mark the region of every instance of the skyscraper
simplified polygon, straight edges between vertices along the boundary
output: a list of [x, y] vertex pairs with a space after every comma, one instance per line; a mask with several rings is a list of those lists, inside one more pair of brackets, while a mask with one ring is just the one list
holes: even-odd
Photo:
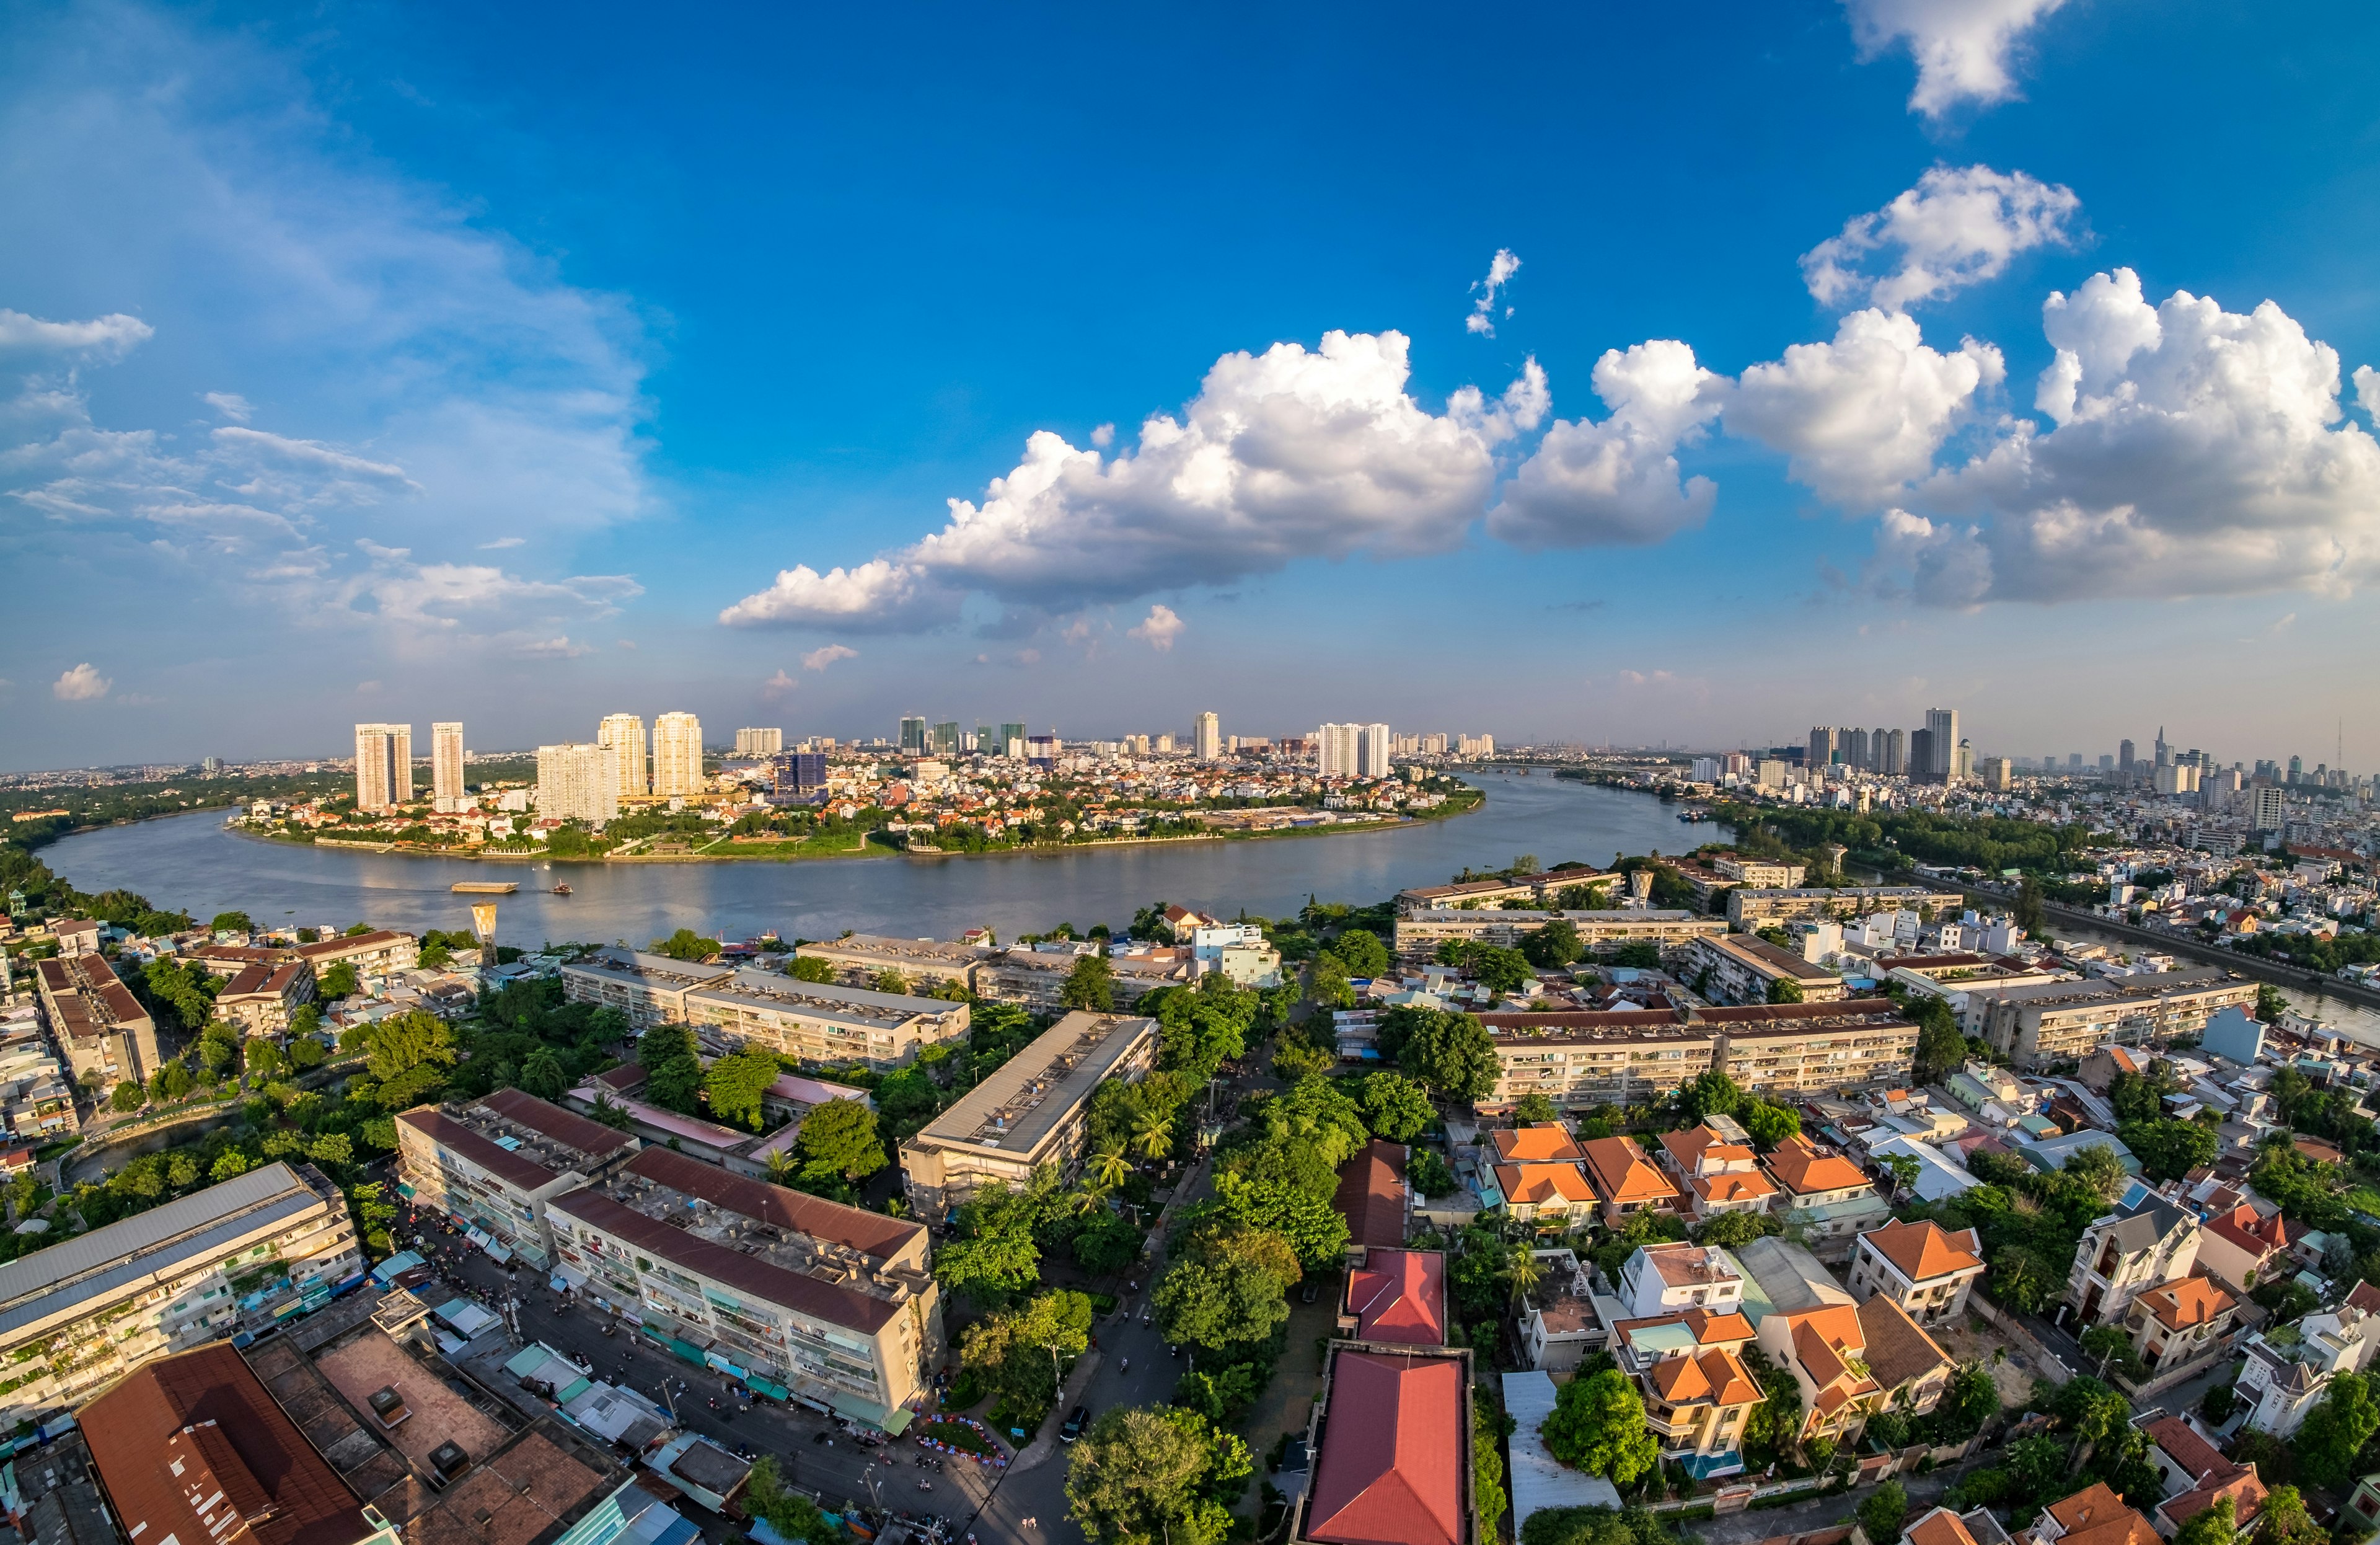
[[928, 748], [929, 724], [922, 716], [907, 715], [900, 720], [900, 749], [906, 754], [924, 755]]
[[934, 754], [941, 757], [952, 757], [959, 754], [961, 729], [955, 720], [935, 723], [931, 730], [930, 747]]
[[1882, 744], [1876, 753], [1877, 770], [1886, 775], [1905, 776], [1909, 773], [1907, 737], [1902, 730], [1896, 728], [1888, 731], [1880, 729], [1873, 733]]
[[1806, 765], [1814, 769], [1823, 769], [1831, 761], [1838, 748], [1838, 731], [1832, 726], [1814, 726], [1809, 733]]
[[359, 724], [356, 727], [357, 804], [360, 810], [385, 811], [412, 801], [411, 733], [409, 724]]
[[1908, 774], [1912, 781], [1923, 781], [1929, 776], [1936, 756], [1936, 736], [1931, 729], [1919, 729], [1910, 733], [1908, 744]]
[[1318, 773], [1321, 778], [1356, 776], [1357, 750], [1357, 726], [1351, 724], [1326, 723], [1318, 727], [1315, 736], [1318, 754]]
[[1356, 749], [1356, 776], [1386, 779], [1391, 775], [1391, 756], [1392, 737], [1389, 724], [1376, 723], [1358, 727]]
[[2172, 756], [2172, 748], [2166, 740], [2163, 726], [2160, 725], [2154, 746], [2154, 767], [2163, 767], [2171, 765]]
[[1026, 726], [1022, 722], [1004, 722], [999, 726], [998, 742], [992, 748], [996, 754], [1022, 758], [1025, 754], [1024, 743], [1026, 737]]
[[600, 724], [596, 744], [609, 749], [613, 762], [612, 785], [614, 798], [644, 797], [651, 791], [647, 767], [647, 741], [642, 717], [632, 713], [616, 713], [606, 716]]
[[1865, 770], [1872, 767], [1868, 731], [1864, 729], [1853, 727], [1843, 733], [1846, 738], [1843, 743], [1843, 760], [1852, 768]]
[[1197, 714], [1195, 729], [1195, 754], [1199, 760], [1216, 760], [1222, 755], [1222, 748], [1219, 716], [1215, 712], [1208, 711]]
[[2127, 738], [2119, 741], [2119, 748], [2117, 759], [2117, 769], [2121, 776], [2128, 778], [2133, 774], [2136, 760], [2136, 748], [2134, 742]]
[[565, 743], [539, 747], [536, 802], [540, 817], [598, 825], [618, 816], [616, 779], [620, 763], [615, 748], [596, 743]]
[[690, 712], [663, 713], [656, 719], [653, 731], [653, 794], [658, 797], [684, 797], [700, 792], [703, 781], [701, 736], [698, 718]]
[[763, 727], [747, 727], [737, 730], [735, 753], [739, 758], [772, 757], [782, 751], [783, 747], [783, 733], [782, 728]]
[[464, 727], [458, 721], [432, 724], [432, 787], [433, 809], [441, 813], [454, 813], [461, 809], [467, 798], [464, 773], [465, 752]]
[[1898, 771], [1887, 765], [1888, 731], [1880, 726], [1869, 731], [1867, 758], [1864, 764], [1869, 770], [1881, 773]]
[[1957, 758], [1961, 739], [1958, 712], [1954, 710], [1928, 709], [1925, 714], [1925, 728], [1931, 732], [1931, 760], [1921, 767], [1912, 765], [1912, 776], [1925, 775], [1945, 783], [1956, 782], [1959, 775]]

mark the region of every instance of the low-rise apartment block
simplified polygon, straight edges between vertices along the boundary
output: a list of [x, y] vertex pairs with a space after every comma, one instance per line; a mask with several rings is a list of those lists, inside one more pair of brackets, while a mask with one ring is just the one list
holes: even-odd
[[1395, 907], [1400, 914], [1456, 907], [1503, 907], [1516, 902], [1540, 905], [1559, 897], [1562, 891], [1574, 887], [1602, 887], [1613, 894], [1621, 886], [1621, 876], [1587, 869], [1573, 869], [1514, 877], [1456, 882], [1439, 886], [1412, 888], [1397, 893]]
[[29, 1008], [13, 1011], [7, 1019], [0, 1020], [0, 1124], [10, 1137], [21, 1141], [46, 1142], [76, 1133], [79, 1124], [67, 1067], [40, 1029], [35, 1013]]
[[722, 981], [735, 974], [735, 967], [684, 962], [674, 958], [613, 947], [560, 966], [559, 973], [566, 1001], [611, 1008], [624, 1015], [638, 1034], [661, 1023], [687, 1023], [686, 993]]
[[91, 954], [71, 958], [54, 958], [37, 963], [37, 989], [49, 1031], [67, 1057], [70, 1072], [78, 1081], [95, 1071], [108, 1087], [121, 1081], [145, 1082], [161, 1065], [154, 1021], [101, 955]]
[[1443, 943], [1453, 942], [1517, 948], [1522, 939], [1557, 919], [1569, 920], [1590, 955], [1608, 955], [1631, 943], [1653, 943], [1667, 953], [1702, 938], [1724, 935], [1728, 928], [1724, 920], [1681, 910], [1629, 909], [1579, 911], [1471, 910], [1439, 908], [1399, 914], [1394, 924], [1394, 949], [1399, 956], [1411, 962], [1430, 959]]
[[1772, 1097], [1826, 1092], [1909, 1078], [1918, 1030], [1889, 999], [1684, 1009], [1659, 1009], [1535, 1013], [1487, 1013], [1480, 1016], [1495, 1040], [1500, 1072], [1495, 1090], [1477, 1104], [1483, 1113], [1509, 1111], [1522, 1096], [1536, 1092], [1567, 1108], [1636, 1103], [1663, 1099], [1701, 1073], [1717, 1067], [1749, 1089]]
[[854, 985], [868, 986], [889, 972], [899, 975], [912, 991], [923, 992], [951, 982], [973, 991], [976, 970], [999, 952], [986, 945], [932, 940], [852, 934], [836, 940], [804, 943], [796, 947], [797, 957], [824, 961], [834, 968], [840, 979]]
[[250, 1036], [285, 1034], [297, 1007], [315, 1000], [317, 986], [311, 964], [298, 958], [272, 965], [257, 964], [247, 966], [227, 980], [214, 1002], [218, 1015]]
[[930, 1271], [929, 1235], [922, 1225], [834, 1203], [718, 1169], [664, 1149], [645, 1149], [606, 1179], [559, 1197], [550, 1206], [559, 1269], [613, 1308], [632, 1309], [648, 1326], [691, 1356], [786, 1385], [794, 1393], [879, 1427], [922, 1389], [945, 1353], [940, 1291]]
[[1891, 885], [1834, 888], [1766, 887], [1741, 885], [1727, 891], [1728, 919], [1733, 927], [1747, 931], [1804, 919], [1844, 918], [1905, 907], [1913, 910], [1940, 899], [1934, 892], [1920, 886]]
[[359, 978], [382, 976], [414, 968], [419, 963], [419, 941], [416, 936], [395, 931], [379, 930], [361, 934], [328, 939], [298, 947], [297, 954], [310, 964], [318, 977], [341, 964], [351, 966]]
[[1083, 1153], [1089, 1099], [1103, 1081], [1138, 1079], [1154, 1064], [1159, 1024], [1150, 1018], [1073, 1011], [899, 1147], [906, 1196], [922, 1217], [940, 1217], [984, 1185], [997, 1181], [1022, 1187], [1045, 1162], [1071, 1177]]
[[1973, 991], [1967, 995], [1981, 1035], [1994, 1049], [2023, 1068], [2081, 1060], [2107, 1046], [2144, 1046], [2202, 1033], [2210, 1018], [2227, 1008], [2252, 1006], [2257, 985], [2210, 967], [2082, 981], [2051, 982]]
[[813, 1063], [862, 1063], [882, 1071], [912, 1063], [920, 1048], [953, 1040], [966, 1034], [971, 1008], [965, 1002], [910, 996], [836, 984], [809, 983], [774, 972], [744, 968], [724, 979], [686, 992], [686, 1014], [695, 1026], [711, 1028], [730, 1038]]
[[553, 1260], [553, 1240], [546, 1211], [551, 1201], [619, 1167], [639, 1146], [636, 1137], [516, 1089], [502, 1089], [475, 1103], [415, 1108], [397, 1115], [399, 1193], [417, 1206], [445, 1212], [464, 1227], [482, 1233], [492, 1256], [501, 1260], [516, 1254], [541, 1270]]
[[151, 1356], [225, 1338], [242, 1327], [244, 1313], [269, 1323], [273, 1310], [294, 1300], [321, 1300], [364, 1267], [344, 1198], [334, 1185], [310, 1165], [274, 1162], [0, 1266], [0, 1420], [10, 1424], [90, 1395]]
[[1791, 1001], [1809, 1003], [1829, 1002], [1849, 996], [1842, 978], [1791, 951], [1752, 935], [1718, 933], [1695, 938], [1680, 970], [1704, 998], [1724, 1004], [1766, 1004], [1776, 1001], [1780, 983], [1790, 983], [1799, 996]]
[[[1063, 992], [1083, 953], [1070, 945], [1005, 950], [976, 971], [977, 992], [985, 999], [1020, 1004], [1039, 1013], [1055, 1012], [1063, 1006]], [[1155, 989], [1194, 984], [1202, 973], [1190, 949], [1167, 949], [1109, 957], [1111, 998], [1116, 1009], [1123, 1010]]]

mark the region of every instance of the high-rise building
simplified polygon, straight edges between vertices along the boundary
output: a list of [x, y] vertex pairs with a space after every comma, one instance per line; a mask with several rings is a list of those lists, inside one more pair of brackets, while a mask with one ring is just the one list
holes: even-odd
[[826, 786], [828, 774], [826, 755], [821, 752], [801, 751], [779, 754], [772, 759], [774, 801], [778, 803], [793, 803]]
[[2160, 725], [2154, 745], [2154, 767], [2163, 767], [2171, 765], [2172, 758], [2172, 748], [2166, 740], [2163, 726]]
[[1357, 726], [1350, 724], [1326, 723], [1318, 727], [1315, 736], [1318, 754], [1318, 773], [1322, 778], [1356, 776]]
[[1906, 733], [1900, 728], [1887, 730], [1880, 729], [1873, 732], [1878, 744], [1875, 753], [1878, 771], [1886, 775], [1907, 776], [1910, 771]]
[[1844, 732], [1843, 759], [1847, 765], [1856, 769], [1868, 770], [1872, 768], [1868, 732], [1864, 729], [1853, 727]]
[[699, 793], [703, 785], [702, 748], [699, 722], [695, 714], [681, 712], [662, 714], [656, 719], [653, 731], [653, 794], [658, 797], [681, 797]]
[[1923, 781], [1929, 776], [1936, 757], [1934, 731], [1928, 729], [1918, 729], [1909, 733], [1907, 772], [1912, 781]]
[[[2303, 781], [2303, 764], [2301, 756], [2293, 755], [2289, 760], [2287, 766], [2287, 783], [2293, 785]], [[2164, 748], [2160, 743], [2160, 761], [2164, 757]]]
[[904, 715], [900, 721], [900, 748], [904, 753], [920, 755], [926, 754], [929, 748], [929, 724], [921, 715]]
[[595, 743], [564, 743], [539, 747], [536, 802], [540, 817], [598, 825], [615, 818], [620, 813], [616, 782], [619, 761], [613, 748]]
[[464, 727], [460, 722], [433, 723], [431, 764], [433, 809], [441, 813], [455, 813], [463, 808], [467, 800], [464, 774], [465, 756]]
[[947, 721], [935, 724], [931, 730], [930, 747], [934, 755], [944, 757], [955, 756], [959, 753], [961, 730], [958, 722]]
[[200, 765], [201, 775], [209, 778], [220, 775], [223, 768], [223, 762], [219, 757], [210, 756], [202, 758]]
[[1026, 725], [1020, 722], [1004, 722], [999, 726], [998, 742], [994, 748], [999, 754], [1020, 759], [1025, 755], [1024, 743], [1026, 737]]
[[1986, 789], [1997, 791], [2006, 791], [2011, 789], [2013, 778], [2012, 760], [2005, 757], [1988, 757], [1982, 760], [1979, 771], [1980, 781]]
[[2113, 756], [2102, 754], [2098, 759], [2097, 764], [2100, 774], [2105, 777], [2115, 772], [2116, 760]]
[[1215, 712], [1208, 711], [1197, 714], [1195, 729], [1195, 753], [1197, 759], [1203, 760], [1216, 760], [1222, 755], [1222, 743], [1219, 716]]
[[1392, 775], [1391, 754], [1392, 737], [1389, 724], [1377, 723], [1362, 726], [1357, 730], [1356, 773], [1360, 777], [1385, 778]]
[[2259, 784], [2247, 790], [2247, 801], [2250, 823], [2257, 831], [2268, 832], [2281, 830], [2286, 821], [2286, 794], [2279, 786]]
[[1961, 741], [1958, 712], [1954, 710], [1928, 709], [1925, 714], [1925, 728], [1931, 732], [1931, 760], [1920, 766], [1912, 759], [1912, 776], [1922, 776], [1947, 783], [1956, 781], [1958, 776], [1957, 758]]
[[978, 722], [975, 727], [973, 749], [978, 755], [999, 755], [1003, 748], [990, 725]]
[[357, 806], [363, 811], [386, 811], [412, 801], [411, 733], [409, 724], [359, 724], [356, 727]]
[[2134, 742], [2128, 738], [2119, 741], [2119, 747], [2116, 760], [2117, 770], [2121, 776], [2128, 778], [2132, 775], [2136, 763], [2136, 748]]
[[640, 798], [650, 793], [646, 733], [641, 716], [631, 713], [616, 713], [606, 716], [601, 723], [596, 743], [611, 751], [613, 761], [612, 785], [616, 798]]
[[1823, 769], [1832, 761], [1838, 749], [1838, 731], [1832, 726], [1814, 726], [1809, 733], [1806, 765], [1813, 769]]
[[734, 754], [739, 758], [774, 757], [783, 749], [783, 733], [782, 728], [759, 727], [738, 728]]

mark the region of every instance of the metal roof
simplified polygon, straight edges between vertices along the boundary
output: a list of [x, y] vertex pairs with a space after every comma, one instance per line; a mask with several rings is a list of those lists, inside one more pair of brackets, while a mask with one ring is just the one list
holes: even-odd
[[1022, 1154], [1032, 1152], [1067, 1113], [1090, 1095], [1158, 1027], [1153, 1018], [1072, 1011], [920, 1131], [912, 1141], [999, 1149]]

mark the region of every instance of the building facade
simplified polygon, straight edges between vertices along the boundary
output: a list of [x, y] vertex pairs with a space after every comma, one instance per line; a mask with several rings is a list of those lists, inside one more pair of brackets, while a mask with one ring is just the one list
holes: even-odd
[[943, 1044], [965, 1035], [971, 1012], [967, 1003], [890, 993], [863, 988], [806, 982], [773, 972], [745, 969], [685, 992], [685, 1011], [690, 1023], [713, 1028], [734, 1040], [814, 1063], [863, 1063], [880, 1071], [908, 1064], [925, 1046]]
[[520, 1091], [499, 1089], [477, 1103], [415, 1108], [396, 1116], [400, 1194], [414, 1205], [447, 1214], [467, 1228], [479, 1230], [492, 1242], [491, 1256], [516, 1255], [542, 1271], [555, 1259], [547, 1210], [552, 1199], [621, 1166], [638, 1148], [638, 1138]]
[[783, 733], [781, 727], [747, 727], [737, 729], [734, 754], [739, 758], [755, 758], [774, 756], [782, 752]]
[[431, 724], [431, 762], [432, 809], [439, 813], [455, 813], [462, 809], [468, 798], [464, 773], [466, 755], [464, 726], [460, 722], [436, 722]]
[[1788, 990], [1796, 995], [1786, 1001], [1804, 1003], [1828, 1002], [1847, 997], [1848, 991], [1841, 977], [1753, 934], [1720, 934], [1695, 937], [1680, 969], [1701, 995], [1716, 1003], [1730, 1004], [1764, 1004], [1779, 1001], [1776, 993]]
[[1935, 893], [1922, 886], [1889, 885], [1840, 888], [1772, 888], [1740, 885], [1727, 891], [1728, 919], [1734, 928], [1746, 931], [1800, 920], [1851, 918], [1905, 907], [1912, 910], [1938, 900]]
[[614, 796], [620, 798], [640, 798], [651, 794], [651, 782], [648, 760], [648, 743], [642, 717], [632, 713], [613, 713], [600, 723], [596, 743], [609, 753]]
[[107, 1087], [127, 1080], [143, 1084], [162, 1065], [154, 1021], [100, 954], [43, 960], [36, 964], [36, 987], [44, 1019], [55, 1040], [66, 1053], [72, 1077], [79, 1082], [86, 1074], [97, 1072]]
[[1500, 1069], [1496, 1088], [1477, 1107], [1484, 1113], [1501, 1113], [1524, 1094], [1538, 1093], [1567, 1108], [1638, 1103], [1665, 1098], [1701, 1073], [1717, 1067], [1752, 1091], [1768, 1095], [1817, 1093], [1908, 1078], [1912, 1067], [1918, 1028], [1888, 999], [1708, 1008], [1531, 1013], [1489, 1012], [1479, 1016], [1494, 1039]]
[[2152, 1196], [2127, 1210], [2107, 1214], [2091, 1223], [2079, 1242], [2064, 1297], [2076, 1310], [2082, 1329], [2121, 1322], [2137, 1295], [2189, 1274], [2195, 1262], [2202, 1228], [2197, 1217], [2159, 1197]]
[[563, 743], [537, 748], [538, 779], [534, 800], [540, 818], [601, 826], [619, 814], [619, 794], [613, 781], [619, 759], [613, 750], [595, 743]]
[[327, 939], [298, 946], [296, 954], [319, 977], [340, 964], [351, 966], [359, 977], [381, 976], [414, 968], [419, 964], [419, 937], [396, 931], [380, 930]]
[[1525, 936], [1560, 918], [1571, 923], [1589, 955], [1608, 955], [1631, 943], [1653, 943], [1667, 953], [1703, 939], [1726, 935], [1726, 921], [1679, 910], [1645, 909], [1571, 910], [1567, 911], [1472, 908], [1447, 906], [1400, 913], [1393, 924], [1393, 945], [1399, 956], [1409, 961], [1429, 960], [1442, 943], [1452, 941], [1515, 948]]
[[1890, 1297], [1920, 1326], [1951, 1323], [1964, 1311], [1973, 1285], [1985, 1271], [1979, 1236], [1973, 1229], [1950, 1232], [1929, 1221], [1911, 1224], [1895, 1220], [1859, 1236], [1848, 1283], [1854, 1297], [1864, 1300], [1879, 1293]]
[[700, 723], [696, 715], [686, 712], [667, 712], [656, 718], [652, 734], [653, 758], [652, 795], [656, 797], [678, 797], [700, 793], [704, 784]]
[[622, 948], [611, 948], [564, 964], [558, 968], [566, 1002], [586, 1003], [620, 1011], [638, 1033], [660, 1023], [690, 1023], [685, 997], [693, 990], [722, 981], [735, 974], [734, 967], [698, 964]]
[[358, 724], [356, 727], [356, 802], [359, 811], [384, 812], [412, 802], [412, 759], [410, 724]]
[[998, 953], [984, 944], [850, 934], [838, 939], [799, 944], [796, 957], [823, 961], [834, 970], [838, 979], [856, 986], [868, 986], [890, 972], [900, 977], [909, 990], [921, 992], [950, 984], [973, 991], [978, 969]]

